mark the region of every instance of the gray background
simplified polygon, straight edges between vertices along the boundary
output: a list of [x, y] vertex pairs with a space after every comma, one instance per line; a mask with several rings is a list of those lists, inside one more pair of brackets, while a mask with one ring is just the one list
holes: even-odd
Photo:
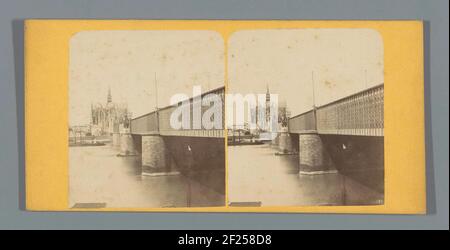
[[[449, 24], [448, 0], [309, 0], [297, 1], [277, 0], [226, 1], [204, 0], [200, 1], [184, 0], [133, 1], [109, 0], [88, 1], [17, 0], [13, 1], [1, 1], [0, 8], [0, 159], [0, 229], [187, 229], [387, 229], [449, 229], [449, 163], [448, 152], [449, 76], [448, 72], [449, 38], [448, 28]], [[89, 213], [63, 212], [24, 212], [24, 153], [23, 56], [23, 20], [28, 18], [127, 19], [421, 19], [425, 21], [425, 44], [426, 60], [425, 75], [427, 156], [428, 216], [397, 215], [351, 215], [281, 214], [171, 213]]]

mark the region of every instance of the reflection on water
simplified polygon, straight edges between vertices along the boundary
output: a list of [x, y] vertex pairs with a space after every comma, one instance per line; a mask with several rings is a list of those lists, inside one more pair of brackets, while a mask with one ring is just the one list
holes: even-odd
[[339, 173], [333, 173], [314, 175], [299, 175], [299, 171], [298, 164], [299, 160], [297, 155], [287, 155], [277, 156], [273, 154], [277, 151], [266, 144], [262, 145], [244, 146], [232, 146], [228, 147], [228, 162], [229, 200], [232, 204], [247, 203], [251, 202], [265, 206], [291, 206], [314, 205], [375, 205], [383, 203], [383, 194], [357, 181], [349, 175], [343, 175]]
[[117, 151], [108, 145], [107, 146], [81, 147], [69, 147], [69, 207], [73, 207], [77, 204], [96, 204], [105, 203], [107, 207], [176, 207], [199, 206], [214, 206], [223, 205], [224, 196], [211, 189], [204, 186], [195, 181], [190, 179], [183, 175], [148, 177], [141, 177], [141, 163], [140, 156], [122, 157], [117, 157]]

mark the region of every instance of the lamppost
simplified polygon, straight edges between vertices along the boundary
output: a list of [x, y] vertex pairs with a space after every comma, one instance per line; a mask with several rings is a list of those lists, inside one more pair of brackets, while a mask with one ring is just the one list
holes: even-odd
[[158, 94], [157, 83], [156, 72], [155, 72], [154, 76], [154, 80], [155, 96], [155, 105], [156, 119], [156, 123], [158, 134], [159, 132], [159, 118], [158, 101]]
[[314, 76], [314, 72], [313, 70], [311, 75], [312, 85], [312, 92], [313, 108], [314, 124], [315, 130], [317, 130], [317, 120], [316, 111], [317, 107], [316, 109], [315, 94], [315, 87]]

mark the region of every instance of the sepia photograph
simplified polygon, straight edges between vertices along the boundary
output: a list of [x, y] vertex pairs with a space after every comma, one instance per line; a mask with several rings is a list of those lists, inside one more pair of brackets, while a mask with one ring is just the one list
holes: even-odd
[[448, 44], [448, 1], [368, 0], [346, 0], [220, 1], [216, 0], [88, 1], [21, 0], [10, 1], [1, 8], [5, 34], [0, 67], [6, 83], [0, 86], [2, 116], [0, 170], [0, 229], [103, 230], [161, 230], [148, 239], [169, 247], [218, 248], [225, 246], [247, 246], [279, 248], [279, 244], [298, 245], [298, 235], [285, 230], [313, 230], [448, 229], [448, 111], [448, 70]]
[[165, 208], [176, 207], [212, 207], [225, 205], [225, 142], [223, 128], [224, 68], [224, 41], [218, 33], [210, 31], [86, 31], [75, 34], [70, 41], [69, 110], [69, 208], [110, 208], [133, 207]]
[[[69, 190], [71, 208], [136, 207], [202, 207], [225, 206], [226, 197], [230, 207], [380, 205], [384, 204], [384, 71], [382, 38], [376, 31], [368, 29], [268, 29], [239, 31], [232, 34], [227, 41], [228, 51], [225, 55], [225, 42], [219, 34], [211, 31], [87, 31], [73, 35], [70, 44], [70, 66], [69, 99], [70, 103], [69, 150], [70, 167]], [[228, 83], [225, 79], [225, 63], [227, 70]]]
[[384, 201], [384, 81], [383, 42], [379, 32], [369, 29], [267, 29], [239, 31], [230, 36], [228, 47], [228, 93], [233, 96], [227, 99], [227, 108], [234, 111], [227, 114], [227, 146], [229, 206], [245, 207], [276, 206], [331, 206], [354, 205], [382, 205]]

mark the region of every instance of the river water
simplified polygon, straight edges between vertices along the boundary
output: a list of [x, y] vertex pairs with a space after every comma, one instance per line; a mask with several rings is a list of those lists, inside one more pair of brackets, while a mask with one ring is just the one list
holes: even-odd
[[[383, 194], [376, 190], [358, 181], [350, 175], [343, 175], [339, 173], [333, 173], [313, 175], [299, 175], [299, 160], [297, 155], [274, 155], [278, 151], [267, 144], [262, 145], [228, 146], [228, 178], [229, 202], [236, 205], [243, 204], [257, 204], [261, 206], [296, 206], [319, 205], [378, 205], [383, 203]], [[362, 173], [358, 173], [359, 177]]]
[[212, 189], [192, 180], [181, 174], [168, 176], [141, 176], [141, 163], [140, 156], [118, 157], [118, 150], [108, 145], [102, 146], [69, 147], [69, 207], [76, 207], [92, 208], [97, 207], [112, 207], [117, 208], [136, 207], [161, 208], [159, 207], [220, 206], [224, 205], [224, 195], [216, 192]]
[[[117, 208], [136, 207], [177, 207], [224, 206], [225, 196], [181, 174], [169, 176], [146, 177], [141, 175], [141, 163], [140, 156], [117, 157], [118, 150], [108, 145], [102, 146], [69, 147], [69, 207], [113, 207]], [[383, 194], [350, 176], [337, 173], [333, 174], [311, 175], [299, 175], [298, 160], [298, 155], [288, 155], [278, 156], [273, 153], [278, 152], [268, 144], [245, 146], [228, 146], [228, 192], [230, 204], [258, 204], [262, 206], [340, 205], [375, 205], [383, 203]]]

